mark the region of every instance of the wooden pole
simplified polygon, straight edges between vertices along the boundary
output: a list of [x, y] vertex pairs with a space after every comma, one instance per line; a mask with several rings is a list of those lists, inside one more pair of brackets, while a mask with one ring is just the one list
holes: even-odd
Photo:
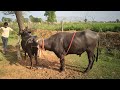
[[61, 25], [62, 31], [63, 33], [63, 21], [61, 21]]

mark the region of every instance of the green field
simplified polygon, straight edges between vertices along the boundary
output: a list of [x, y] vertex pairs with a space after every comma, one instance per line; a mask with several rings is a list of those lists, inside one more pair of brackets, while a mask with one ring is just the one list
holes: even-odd
[[[82, 22], [64, 22], [63, 26], [63, 30], [66, 31], [71, 30], [75, 30], [80, 31], [81, 30], [90, 29], [97, 32], [107, 32], [105, 31], [119, 32], [120, 30], [120, 23], [106, 23], [108, 22], [104, 23], [96, 22], [94, 23], [90, 22], [86, 23]], [[55, 30], [60, 31], [61, 29], [61, 23], [56, 23], [52, 24], [46, 23], [24, 23], [25, 26], [27, 26], [33, 30], [39, 29], [46, 30], [52, 30], [57, 31]], [[11, 24], [10, 22], [10, 26], [15, 30], [18, 31], [18, 28], [17, 23], [13, 22]], [[0, 23], [0, 26], [2, 26], [2, 23]]]

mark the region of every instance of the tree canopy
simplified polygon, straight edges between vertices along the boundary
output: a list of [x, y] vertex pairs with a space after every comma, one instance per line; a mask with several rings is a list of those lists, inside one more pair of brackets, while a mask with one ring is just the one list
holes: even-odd
[[45, 15], [47, 18], [47, 22], [56, 22], [57, 20], [56, 21], [56, 16], [55, 12], [57, 11], [45, 11], [44, 17]]
[[10, 18], [2, 17], [2, 22], [11, 22], [13, 20]]
[[30, 14], [29, 18], [31, 22], [42, 22], [42, 18], [38, 18], [34, 17], [31, 15]]

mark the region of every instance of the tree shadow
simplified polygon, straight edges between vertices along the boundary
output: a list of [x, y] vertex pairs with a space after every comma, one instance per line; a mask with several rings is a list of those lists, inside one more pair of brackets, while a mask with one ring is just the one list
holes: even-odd
[[83, 73], [86, 68], [85, 67], [75, 66], [70, 65], [66, 64], [64, 65], [66, 65], [66, 69], [69, 69], [74, 71], [81, 72]]
[[[17, 65], [16, 63], [18, 62], [17, 58], [16, 51], [15, 47], [11, 45], [8, 45], [6, 54], [5, 55], [3, 54], [6, 59], [7, 60], [8, 60], [10, 65], [14, 64]], [[0, 51], [2, 53], [3, 53], [1, 49]], [[1, 46], [1, 42], [0, 44]]]
[[50, 60], [42, 59], [38, 60], [40, 61], [39, 64], [39, 66], [49, 69], [50, 69], [54, 70], [59, 71], [59, 68], [60, 64], [58, 62]]

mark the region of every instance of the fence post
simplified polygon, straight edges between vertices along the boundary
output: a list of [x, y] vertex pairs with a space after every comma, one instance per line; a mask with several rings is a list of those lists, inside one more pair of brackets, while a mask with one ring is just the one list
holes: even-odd
[[61, 25], [62, 31], [63, 33], [63, 21], [61, 21]]

